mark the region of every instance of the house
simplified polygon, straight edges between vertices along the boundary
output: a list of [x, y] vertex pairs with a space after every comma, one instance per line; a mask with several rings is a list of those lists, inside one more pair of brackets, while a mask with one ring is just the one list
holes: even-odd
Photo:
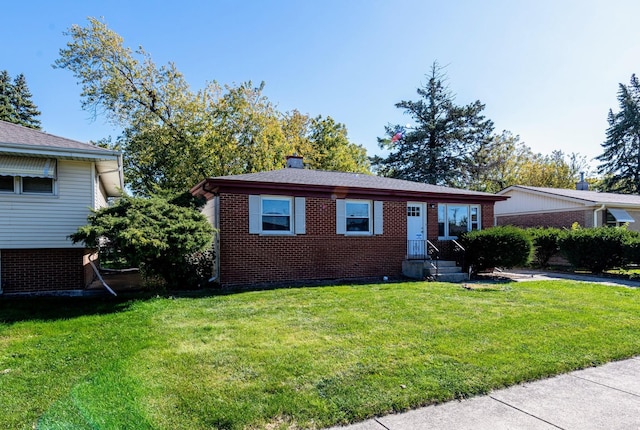
[[564, 189], [522, 186], [518, 185], [509, 187], [496, 194], [511, 198], [507, 200], [497, 202], [495, 206], [496, 225], [513, 225], [523, 227], [547, 227], [570, 228], [575, 222], [584, 227], [615, 226], [627, 223], [630, 230], [640, 231], [640, 196], [589, 191], [586, 182], [582, 181], [577, 184], [577, 189]]
[[469, 191], [363, 174], [312, 170], [303, 168], [302, 157], [287, 157], [287, 168], [274, 171], [208, 178], [192, 188], [191, 192], [209, 199], [203, 211], [218, 231], [215, 242], [217, 261], [216, 276], [222, 286], [232, 286], [299, 281], [376, 278], [397, 278], [403, 275], [403, 262], [415, 257], [425, 259], [431, 246], [439, 248], [444, 259], [452, 250], [454, 240], [461, 232], [490, 227], [494, 223], [493, 203], [507, 198], [487, 193]]
[[94, 276], [88, 262], [93, 251], [71, 243], [68, 236], [86, 223], [90, 209], [97, 209], [106, 205], [109, 197], [119, 196], [123, 186], [122, 155], [117, 151], [112, 151], [6, 122], [0, 120], [0, 293], [10, 293], [73, 290], [83, 289]]

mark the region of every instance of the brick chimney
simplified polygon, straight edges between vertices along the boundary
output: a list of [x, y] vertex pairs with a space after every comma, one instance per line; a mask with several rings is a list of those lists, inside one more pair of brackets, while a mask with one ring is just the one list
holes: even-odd
[[286, 156], [286, 167], [289, 168], [295, 168], [302, 169], [304, 168], [303, 157], [295, 155], [289, 155], [291, 156]]
[[589, 184], [584, 179], [584, 172], [580, 172], [580, 181], [576, 183], [576, 190], [589, 190]]

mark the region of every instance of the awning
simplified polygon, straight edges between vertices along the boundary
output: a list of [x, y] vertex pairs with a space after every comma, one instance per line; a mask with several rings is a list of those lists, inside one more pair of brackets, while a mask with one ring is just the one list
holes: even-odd
[[630, 216], [626, 210], [622, 209], [617, 209], [607, 208], [608, 212], [615, 218], [617, 222], [624, 223], [630, 222], [629, 223], [635, 222], [634, 218]]
[[19, 176], [23, 177], [56, 178], [56, 160], [51, 158], [20, 157], [16, 156], [0, 156], [0, 176]]

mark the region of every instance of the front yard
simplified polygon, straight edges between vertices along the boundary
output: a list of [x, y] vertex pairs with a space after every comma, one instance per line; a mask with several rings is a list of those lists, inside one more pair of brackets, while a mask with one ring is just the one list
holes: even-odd
[[154, 298], [124, 302], [85, 300], [0, 300], [0, 428], [23, 429], [110, 429], [313, 428], [357, 421], [374, 416], [456, 398], [471, 396], [504, 386], [640, 354], [640, 290], [563, 281], [543, 281], [465, 289], [459, 285], [439, 283], [411, 283], [282, 289], [192, 298]]

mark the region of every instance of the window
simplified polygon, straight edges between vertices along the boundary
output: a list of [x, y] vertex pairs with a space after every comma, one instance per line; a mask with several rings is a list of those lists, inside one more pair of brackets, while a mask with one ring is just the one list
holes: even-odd
[[261, 199], [262, 207], [261, 215], [262, 223], [262, 231], [291, 232], [291, 198], [274, 198], [266, 197]]
[[464, 232], [481, 229], [480, 212], [480, 207], [475, 205], [452, 205], [440, 204], [438, 207], [438, 236], [441, 238], [448, 238], [455, 239]]
[[296, 234], [305, 234], [305, 198], [300, 197], [280, 196], [271, 196], [249, 195], [249, 234], [289, 235]]
[[347, 235], [376, 235], [383, 234], [383, 202], [379, 201], [359, 200], [348, 200], [338, 199], [336, 202], [336, 233]]
[[370, 202], [358, 202], [346, 201], [345, 206], [346, 228], [346, 232], [363, 232], [370, 233], [370, 227], [372, 223], [370, 222], [371, 214]]
[[21, 177], [22, 187], [22, 192], [26, 194], [27, 193], [53, 194], [53, 179], [49, 178], [25, 177]]
[[15, 181], [13, 176], [0, 176], [0, 192], [12, 192], [12, 194], [15, 190]]

